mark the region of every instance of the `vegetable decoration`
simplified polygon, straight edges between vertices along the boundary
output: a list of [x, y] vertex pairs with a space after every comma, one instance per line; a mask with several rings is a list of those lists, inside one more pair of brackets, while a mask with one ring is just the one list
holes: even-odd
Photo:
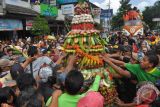
[[[76, 61], [76, 63], [83, 74], [83, 75], [86, 81], [87, 80], [93, 78], [94, 78], [96, 72], [106, 72], [106, 70], [104, 67], [105, 64], [104, 64], [103, 60], [99, 58], [99, 56], [100, 54], [105, 52], [105, 45], [107, 45], [107, 42], [100, 37], [100, 31], [96, 30], [94, 26], [94, 21], [92, 17], [88, 3], [83, 0], [79, 0], [79, 2], [75, 7], [75, 14], [72, 20], [71, 31], [68, 33], [63, 46], [66, 52], [70, 54], [76, 54], [78, 57]], [[112, 81], [112, 78], [108, 71], [107, 73], [109, 74], [102, 80], [99, 91], [101, 92], [101, 93], [105, 98], [107, 102], [105, 103], [108, 104], [113, 103], [116, 96], [117, 95], [116, 92], [114, 84], [110, 81]], [[110, 100], [109, 101], [110, 97], [107, 97], [107, 94], [110, 93], [110, 95], [114, 97], [114, 98]], [[102, 94], [105, 93], [107, 93], [106, 94]], [[113, 92], [112, 90], [113, 88]]]

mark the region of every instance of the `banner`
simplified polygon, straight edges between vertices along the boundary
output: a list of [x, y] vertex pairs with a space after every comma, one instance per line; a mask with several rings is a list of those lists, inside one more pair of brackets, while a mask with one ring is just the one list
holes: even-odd
[[26, 20], [26, 30], [31, 30], [33, 24], [33, 20]]
[[106, 10], [101, 10], [101, 16], [100, 14], [101, 19], [107, 18], [111, 18], [113, 15], [113, 9], [108, 9]]
[[57, 4], [60, 5], [70, 3], [75, 3], [79, 1], [77, 0], [57, 0]]
[[40, 11], [41, 15], [48, 16], [58, 16], [58, 11], [57, 7], [46, 5], [48, 4], [41, 4], [40, 7]]
[[62, 10], [62, 14], [66, 15], [69, 14], [74, 14], [74, 5], [72, 4], [68, 4], [70, 5], [62, 5], [61, 10]]
[[7, 19], [0, 19], [0, 31], [13, 30], [23, 30], [22, 20], [21, 22], [21, 20]]

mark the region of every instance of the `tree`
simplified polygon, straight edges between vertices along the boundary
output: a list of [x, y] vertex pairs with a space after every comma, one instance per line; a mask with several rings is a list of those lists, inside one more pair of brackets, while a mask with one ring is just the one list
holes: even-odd
[[40, 16], [37, 16], [34, 20], [32, 28], [32, 34], [39, 36], [43, 36], [49, 34], [50, 33], [50, 29], [48, 23], [46, 19]]
[[113, 15], [112, 22], [112, 28], [115, 29], [121, 29], [124, 24], [123, 19], [123, 14], [124, 14], [126, 10], [130, 10], [131, 8], [131, 4], [129, 4], [130, 0], [121, 0], [120, 3], [121, 5], [119, 9], [118, 10], [117, 14], [114, 16]]
[[144, 21], [150, 28], [151, 29], [152, 29], [156, 28], [156, 24], [151, 20], [154, 18], [160, 18], [159, 9], [160, 11], [160, 1], [159, 1], [155, 2], [155, 4], [153, 6], [149, 6], [145, 8], [145, 10], [141, 13], [143, 13]]

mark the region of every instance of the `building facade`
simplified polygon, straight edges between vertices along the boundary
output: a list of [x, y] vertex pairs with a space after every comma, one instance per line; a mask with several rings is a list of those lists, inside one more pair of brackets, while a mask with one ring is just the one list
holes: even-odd
[[27, 20], [33, 20], [34, 17], [38, 15], [38, 13], [31, 8], [30, 1], [28, 0], [2, 0], [0, 1], [1, 6], [0, 7], [1, 7], [0, 16], [0, 36], [1, 34], [0, 38], [4, 40], [7, 39], [14, 39], [16, 38], [25, 36], [27, 33], [26, 29], [27, 25], [26, 27], [27, 23], [26, 25]]
[[[0, 39], [9, 39], [20, 38], [22, 37], [23, 38], [27, 36], [31, 36], [30, 30], [32, 26], [33, 20], [37, 15], [40, 15], [45, 16], [45, 17], [48, 21], [51, 31], [51, 34], [58, 35], [62, 34], [64, 35], [68, 32], [70, 24], [71, 21], [74, 14], [74, 6], [76, 5], [77, 1], [78, 0], [0, 0]], [[95, 22], [100, 23], [100, 10], [102, 9], [92, 3], [90, 3], [91, 8], [94, 18]]]

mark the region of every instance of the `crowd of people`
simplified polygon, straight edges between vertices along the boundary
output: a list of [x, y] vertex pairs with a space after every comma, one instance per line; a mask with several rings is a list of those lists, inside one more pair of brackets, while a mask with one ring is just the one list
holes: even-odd
[[[98, 91], [101, 79], [103, 79], [105, 75], [101, 72], [97, 72], [95, 75], [95, 78], [90, 87], [85, 93], [79, 93], [85, 82], [83, 75], [78, 68], [76, 61], [76, 55], [70, 55], [66, 53], [63, 48], [64, 39], [61, 38], [56, 41], [39, 39], [39, 41], [35, 40], [33, 41], [29, 38], [24, 40], [20, 39], [14, 42], [12, 41], [7, 42], [1, 41], [0, 44], [0, 103], [1, 107], [104, 107], [105, 99]], [[130, 36], [123, 35], [122, 33], [118, 33], [110, 35], [107, 37], [108, 44], [106, 47], [106, 52], [99, 55], [100, 58], [107, 64], [106, 71], [110, 73], [112, 77], [118, 93], [118, 97], [115, 99], [115, 103], [114, 107], [160, 107], [160, 101], [159, 97], [160, 93], [160, 64], [159, 60], [160, 54], [160, 43], [158, 42], [153, 45], [148, 42], [153, 42], [160, 38], [157, 36], [148, 36], [138, 35], [134, 37]]]

